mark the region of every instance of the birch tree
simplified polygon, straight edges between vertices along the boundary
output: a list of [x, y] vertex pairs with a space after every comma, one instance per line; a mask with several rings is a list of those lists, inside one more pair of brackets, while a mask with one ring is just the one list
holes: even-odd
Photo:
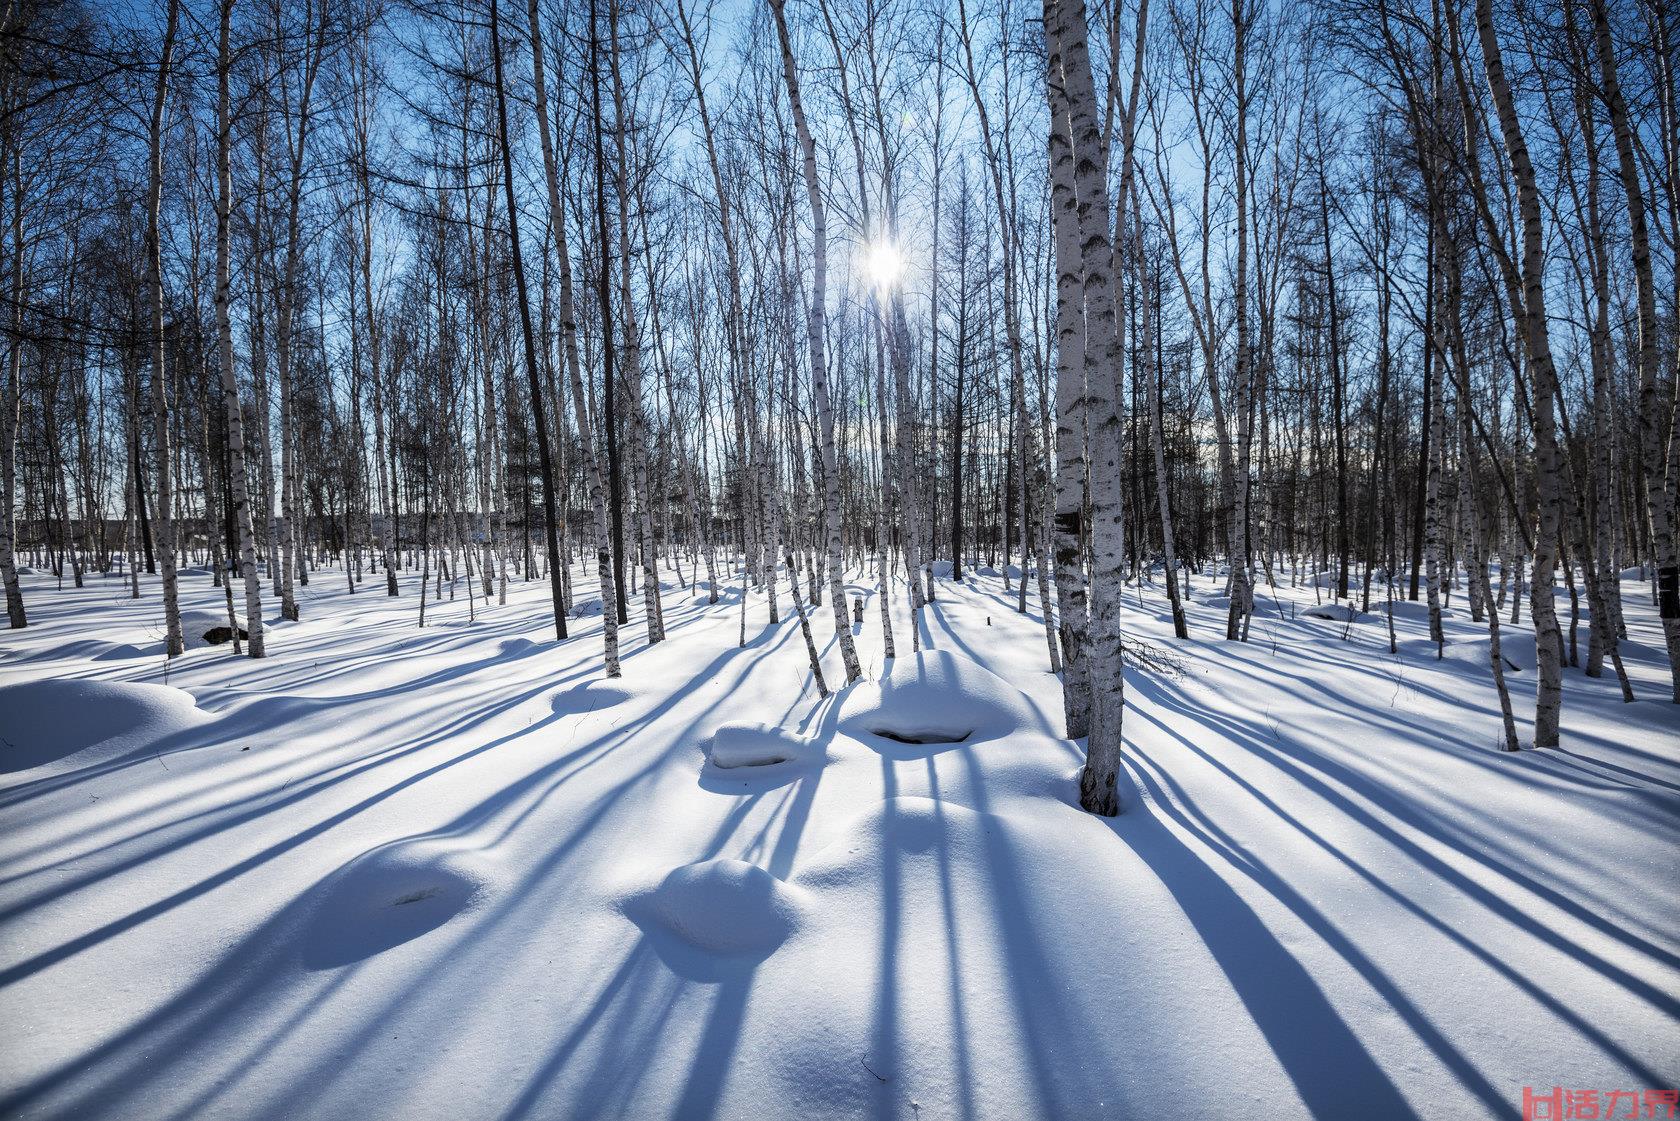
[[768, 0], [775, 24], [785, 84], [798, 138], [810, 212], [813, 276], [807, 321], [807, 341], [811, 371], [811, 391], [818, 424], [829, 591], [836, 631], [848, 685], [861, 676], [861, 668], [847, 619], [844, 589], [840, 483], [834, 443], [834, 417], [829, 396], [825, 334], [827, 312], [826, 297], [827, 227], [822, 188], [818, 175], [814, 140], [807, 124], [793, 50], [784, 11], [785, 0]]
[[248, 491], [244, 421], [235, 366], [231, 317], [232, 129], [231, 82], [232, 60], [231, 34], [234, 0], [219, 0], [218, 44], [215, 71], [217, 86], [216, 133], [216, 206], [217, 228], [215, 291], [215, 312], [219, 349], [219, 360], [232, 497], [232, 512], [237, 531], [240, 554], [239, 567], [244, 584], [247, 650], [251, 658], [265, 657], [261, 595], [256, 563], [256, 546]]
[[146, 263], [151, 321], [151, 378], [155, 453], [158, 475], [156, 520], [165, 618], [165, 654], [171, 658], [185, 651], [179, 606], [167, 374], [164, 367], [166, 336], [160, 218], [163, 173], [162, 146], [166, 104], [179, 19], [179, 0], [167, 0], [165, 26], [148, 127], [148, 169]]

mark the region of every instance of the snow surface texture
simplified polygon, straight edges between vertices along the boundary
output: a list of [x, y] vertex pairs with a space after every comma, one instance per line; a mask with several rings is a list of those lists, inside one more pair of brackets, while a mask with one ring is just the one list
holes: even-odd
[[[1279, 579], [1245, 646], [1224, 643], [1220, 585], [1194, 577], [1188, 643], [1174, 641], [1162, 587], [1127, 590], [1130, 636], [1178, 654], [1182, 675], [1127, 669], [1125, 813], [1109, 821], [1076, 810], [1079, 746], [1061, 739], [1059, 685], [1047, 672], [1041, 619], [1016, 615], [1001, 578], [977, 569], [941, 587], [913, 655], [902, 584], [890, 598], [901, 657], [883, 664], [874, 596], [859, 641], [866, 680], [818, 701], [795, 619], [768, 628], [762, 592], [749, 593], [747, 646], [737, 647], [740, 603], [674, 593], [666, 600], [667, 643], [645, 648], [637, 596], [624, 637], [624, 678], [602, 680], [598, 616], [554, 644], [544, 581], [512, 583], [506, 608], [444, 596], [418, 630], [415, 573], [393, 601], [376, 578], [354, 597], [327, 571], [303, 589], [301, 623], [271, 623], [270, 657], [258, 663], [208, 645], [164, 665], [157, 585], [56, 590], [50, 575], [26, 578], [32, 627], [0, 637], [0, 1116], [109, 1119], [970, 1118], [1518, 1117], [1523, 1089], [1673, 1087], [1680, 1064], [1680, 736], [1647, 585], [1624, 584], [1636, 704], [1621, 705], [1614, 681], [1566, 670], [1563, 749], [1502, 755], [1482, 627], [1449, 613], [1447, 657], [1438, 660], [1421, 611], [1396, 612], [1401, 654], [1388, 654], [1386, 628], [1307, 617], [1324, 592]], [[831, 686], [844, 680], [826, 608], [810, 616]], [[190, 609], [216, 615], [221, 593], [202, 574], [182, 581]], [[1522, 734], [1531, 732], [1533, 672], [1512, 675]], [[1531, 631], [1505, 627], [1507, 651], [1532, 660]]]
[[963, 743], [999, 738], [1035, 722], [1030, 704], [1022, 694], [974, 661], [946, 650], [930, 650], [899, 657], [892, 662], [878, 680], [864, 682], [847, 691], [839, 707], [839, 729], [870, 744], [885, 755], [923, 756], [941, 752]]
[[713, 733], [707, 756], [713, 766], [723, 769], [768, 767], [779, 763], [810, 760], [814, 755], [820, 759], [820, 751], [807, 741], [777, 726], [760, 722], [747, 724], [725, 724]]
[[788, 938], [798, 920], [799, 907], [793, 889], [757, 865], [734, 859], [717, 859], [675, 868], [656, 888], [627, 897], [624, 910], [644, 926], [671, 932], [694, 949], [719, 954], [739, 954], [762, 959]]
[[[189, 649], [231, 643], [232, 630], [225, 607], [219, 610], [183, 610], [181, 615], [183, 645]], [[239, 624], [239, 638], [242, 643], [249, 638], [244, 619], [243, 606], [241, 602], [238, 612]], [[158, 630], [158, 652], [162, 653], [165, 630], [160, 619]], [[266, 624], [262, 629], [265, 635], [271, 630]]]
[[409, 941], [445, 924], [479, 902], [488, 889], [483, 857], [440, 838], [421, 838], [387, 844], [359, 857], [323, 882], [313, 893], [318, 896], [309, 924], [297, 939], [302, 960], [309, 968], [330, 968], [359, 961]]
[[1332, 603], [1317, 604], [1303, 609], [1301, 613], [1303, 617], [1343, 622], [1350, 622], [1364, 617], [1356, 608], [1344, 602], [1330, 602]]
[[117, 757], [140, 746], [158, 745], [204, 721], [189, 693], [165, 686], [80, 679], [40, 679], [0, 686], [0, 773], [28, 772], [66, 762], [87, 763]]

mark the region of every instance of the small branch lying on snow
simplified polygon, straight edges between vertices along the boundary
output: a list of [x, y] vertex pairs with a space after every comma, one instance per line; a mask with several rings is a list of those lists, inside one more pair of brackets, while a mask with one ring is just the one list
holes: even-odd
[[1183, 659], [1168, 649], [1153, 643], [1136, 639], [1126, 639], [1122, 641], [1123, 657], [1127, 663], [1166, 677], [1178, 678], [1186, 675], [1187, 667]]

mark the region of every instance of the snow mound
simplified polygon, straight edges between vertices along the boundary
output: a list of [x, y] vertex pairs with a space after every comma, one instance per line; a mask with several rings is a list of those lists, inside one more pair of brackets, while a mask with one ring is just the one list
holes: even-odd
[[574, 601], [570, 614], [572, 618], [582, 618], [600, 616], [603, 612], [602, 600], [598, 597]]
[[146, 656], [146, 651], [140, 647], [129, 643], [107, 643], [102, 651], [91, 655], [92, 660], [101, 662], [127, 660], [133, 658]]
[[979, 859], [981, 836], [994, 817], [950, 801], [918, 796], [897, 796], [883, 800], [854, 819], [841, 834], [803, 864], [796, 878], [801, 885], [816, 890], [843, 888], [855, 884], [873, 889], [883, 866], [902, 857], [926, 854], [965, 864], [968, 858]]
[[35, 575], [35, 570], [29, 566], [16, 566], [15, 571], [18, 576]]
[[952, 562], [948, 560], [934, 560], [929, 566], [932, 575], [937, 578], [949, 578], [953, 570]]
[[[1625, 581], [1643, 581], [1645, 577], [1642, 570], [1637, 566], [1622, 569], [1620, 573], [1620, 578]], [[20, 574], [25, 570], [19, 569]]]
[[[1268, 595], [1257, 592], [1253, 594], [1254, 609], [1257, 614], [1277, 616], [1279, 609], [1277, 600]], [[1231, 605], [1231, 595], [1222, 591], [1203, 596], [1201, 602], [1207, 607], [1228, 612]]]
[[778, 726], [766, 723], [729, 723], [721, 726], [714, 732], [709, 745], [708, 758], [714, 766], [725, 769], [767, 766], [785, 762], [809, 759], [814, 754], [815, 744]]
[[146, 655], [146, 651], [132, 644], [121, 644], [93, 638], [81, 638], [62, 643], [51, 649], [51, 657], [60, 660], [86, 659], [94, 661], [110, 661]]
[[1361, 613], [1349, 604], [1332, 602], [1308, 607], [1301, 612], [1304, 617], [1345, 622], [1353, 621], [1359, 617]]
[[842, 834], [814, 855], [800, 870], [800, 883], [813, 887], [834, 887], [857, 876], [874, 876], [879, 873], [881, 852], [912, 854], [947, 849], [956, 836], [967, 837], [982, 826], [987, 815], [954, 802], [903, 795], [886, 798], [859, 815]]
[[[1617, 642], [1617, 649], [1624, 661], [1640, 660], [1666, 665], [1668, 658], [1665, 646], [1660, 643], [1654, 644], [1628, 638], [1620, 638]], [[1582, 663], [1584, 667], [1591, 639], [1591, 627], [1583, 627], [1579, 639]], [[1604, 673], [1611, 674], [1611, 670], [1607, 668]], [[1609, 666], [1608, 654], [1605, 665]]]
[[[1392, 604], [1392, 612], [1395, 618], [1400, 619], [1429, 620], [1429, 608], [1425, 599], [1415, 601], [1396, 598]], [[1451, 608], [1442, 607], [1441, 614], [1443, 619], [1454, 617], [1455, 613]], [[1387, 611], [1386, 600], [1384, 606], [1378, 607], [1374, 601], [1373, 610]]]
[[[181, 612], [181, 623], [184, 648], [190, 650], [208, 646], [219, 646], [228, 643], [233, 636], [225, 610], [188, 610]], [[243, 643], [249, 636], [242, 611], [235, 611], [239, 618], [238, 637]], [[165, 624], [161, 618], [157, 622], [158, 634], [163, 636]], [[263, 623], [263, 632], [267, 632], [270, 628]]]
[[48, 679], [0, 687], [0, 773], [13, 773], [51, 764], [100, 746], [100, 756], [111, 755], [210, 719], [197, 708], [190, 694], [170, 686], [71, 679]]
[[802, 913], [798, 891], [759, 866], [735, 859], [718, 859], [677, 867], [656, 888], [633, 895], [625, 901], [624, 912], [645, 931], [666, 930], [691, 947], [712, 954], [744, 955], [762, 959], [777, 949], [795, 931]]
[[[1501, 655], [1509, 669], [1514, 667], [1516, 673], [1533, 669], [1537, 664], [1537, 653], [1535, 633], [1531, 630], [1513, 630], [1506, 629], [1501, 632]], [[1486, 639], [1476, 642], [1485, 665], [1488, 643]]]
[[[792, 881], [819, 906], [825, 925], [853, 914], [870, 913], [860, 902], [890, 890], [902, 891], [905, 901], [933, 902], [946, 890], [995, 892], [999, 845], [1013, 849], [1014, 855], [1039, 867], [1063, 869], [1064, 879], [1053, 890], [1077, 902], [1108, 889], [1093, 877], [1083, 845], [1112, 842], [1095, 831], [1083, 836], [1067, 827], [1078, 818], [1076, 781], [1068, 779], [1065, 798], [1049, 797], [1014, 802], [1008, 813], [991, 812], [945, 798], [903, 795], [883, 799], [855, 817], [822, 848], [803, 861]], [[897, 888], [882, 878], [883, 868], [897, 868]]]
[[442, 926], [476, 906], [487, 895], [489, 878], [482, 855], [437, 837], [391, 842], [357, 857], [321, 883], [309, 923], [299, 942], [302, 964], [311, 969], [328, 969], [360, 961], [418, 938]]
[[[1536, 643], [1533, 631], [1501, 629], [1501, 655], [1507, 673], [1522, 673], [1532, 670], [1536, 664]], [[1470, 666], [1482, 671], [1491, 673], [1489, 654], [1489, 639], [1485, 634], [1478, 637], [1452, 639], [1448, 641], [1442, 654], [1442, 659]], [[1421, 640], [1418, 646], [1424, 657], [1433, 658], [1436, 652], [1433, 641]]]
[[613, 680], [588, 680], [554, 693], [551, 699], [551, 707], [556, 714], [563, 715], [589, 712], [623, 703], [633, 695], [629, 689]]
[[1023, 729], [1032, 719], [1032, 711], [1023, 693], [978, 663], [946, 650], [927, 650], [893, 659], [880, 680], [861, 683], [846, 694], [839, 713], [839, 728], [847, 734], [870, 743], [885, 754], [903, 755], [896, 745], [932, 748], [913, 754], [926, 755], [963, 743], [998, 738]]

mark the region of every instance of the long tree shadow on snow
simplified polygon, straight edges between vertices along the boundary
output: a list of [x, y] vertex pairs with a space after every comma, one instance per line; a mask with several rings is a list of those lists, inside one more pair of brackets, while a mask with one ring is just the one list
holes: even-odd
[[[1396, 848], [1436, 880], [1469, 895], [1483, 907], [1669, 1015], [1680, 1014], [1680, 1001], [1569, 939], [1414, 842], [1398, 825], [1435, 837], [1515, 883], [1656, 960], [1667, 961], [1669, 952], [1642, 940], [1525, 873], [1479, 850], [1472, 840], [1379, 787], [1369, 777], [1241, 719], [1196, 707], [1166, 690], [1141, 681], [1134, 686], [1143, 698], [1186, 719], [1191, 727], [1201, 725], [1313, 791], [1360, 828]], [[1496, 1115], [1512, 1115], [1513, 1107], [1406, 995], [1279, 871], [1256, 860], [1240, 842], [1194, 806], [1167, 767], [1128, 736], [1126, 764], [1163, 813], [1218, 854], [1225, 863], [1275, 897], [1352, 966], [1450, 1071]], [[1664, 1079], [1579, 1013], [1450, 924], [1362, 865], [1283, 809], [1179, 727], [1155, 717], [1145, 707], [1132, 708], [1163, 734], [1214, 768], [1255, 802], [1261, 814], [1290, 826], [1370, 885], [1465, 949], [1594, 1042], [1607, 1057], [1656, 1085]], [[1158, 874], [1176, 894], [1186, 879], [1172, 879], [1171, 870], [1206, 865], [1185, 849]], [[1344, 787], [1393, 808], [1397, 822], [1384, 821], [1341, 792]], [[1139, 833], [1129, 820], [1149, 804], [1135, 801], [1114, 827], [1136, 845]], [[1212, 922], [1203, 934], [1212, 948], [1221, 936], [1221, 925]], [[1195, 895], [1180, 898], [1194, 921], [1192, 906], [1206, 907]], [[1220, 890], [1200, 876], [1191, 876], [1216, 894]], [[1321, 1068], [1309, 1062], [1305, 1068], [1315, 1079]], [[1184, 849], [1165, 829], [1168, 846]], [[1280, 1029], [1280, 1039], [1287, 1044], [1293, 1039]], [[1239, 970], [1245, 965], [1240, 955], [1233, 959]]]
[[[306, 925], [318, 901], [307, 892], [221, 955], [210, 970], [179, 993], [76, 1060], [21, 1087], [3, 1106], [10, 1112], [68, 1093], [73, 1104], [64, 1113], [78, 1116], [131, 1099], [143, 1088], [176, 1077], [172, 1066], [216, 1040], [250, 1041], [247, 1067], [302, 1029], [356, 971], [353, 961], [328, 974], [313, 994], [272, 1023], [285, 1002], [299, 929]], [[559, 712], [494, 740], [474, 746], [295, 833], [281, 842], [156, 902], [10, 968], [4, 976], [16, 980], [225, 883], [297, 847], [382, 800], [473, 757], [541, 731], [562, 718]], [[568, 752], [480, 802], [433, 836], [466, 835], [524, 801], [528, 803], [501, 826], [504, 838], [560, 785], [651, 726], [686, 694], [679, 687], [655, 708]], [[301, 1100], [313, 1096], [353, 1066], [353, 1054], [380, 1034], [384, 1020], [420, 992], [404, 988], [345, 1047], [310, 1073], [289, 1079], [279, 1092]], [[603, 820], [613, 805], [687, 746], [692, 729], [680, 729], [670, 748], [630, 776], [596, 807], [528, 878], [534, 881], [550, 876], [570, 852]], [[472, 917], [471, 932], [482, 938], [519, 902], [522, 892], [510, 885], [498, 894], [499, 903]], [[205, 1089], [179, 1117], [188, 1118], [234, 1091], [247, 1070], [238, 1065], [222, 1081]], [[703, 681], [739, 652], [730, 648], [694, 673], [691, 684]], [[266, 1110], [249, 1102], [249, 1115], [283, 1117], [295, 1111], [283, 1099]], [[492, 710], [525, 699], [529, 690], [487, 706]], [[461, 718], [469, 724], [488, 718], [482, 710], [471, 710]], [[558, 682], [549, 681], [535, 691], [552, 691]], [[421, 749], [418, 745], [404, 745], [402, 755]], [[172, 1055], [171, 1063], [158, 1063], [158, 1054]], [[265, 804], [253, 812], [268, 812], [277, 807]], [[367, 944], [377, 951], [386, 947], [376, 940]]]
[[[1610, 939], [1669, 968], [1680, 968], [1680, 952], [1647, 940], [1520, 867], [1513, 852], [1502, 857], [1487, 850], [1487, 836], [1458, 828], [1368, 775], [1320, 752], [1304, 748], [1291, 738], [1232, 715], [1213, 712], [1140, 681], [1140, 693], [1148, 699], [1222, 735], [1319, 795], [1367, 832], [1391, 844], [1441, 880], [1463, 891], [1494, 913], [1595, 970], [1634, 995], [1680, 1018], [1680, 1000], [1586, 949], [1531, 916], [1408, 837], [1401, 827], [1413, 829], [1481, 862], [1489, 870]], [[1502, 754], [1482, 753], [1430, 741], [1430, 748], [1483, 766], [1498, 768], [1511, 757]], [[1343, 787], [1394, 815], [1393, 823], [1379, 816], [1345, 793]]]
[[[1359, 878], [1472, 955], [1595, 1042], [1605, 1054], [1652, 1079], [1657, 1077], [1598, 1027], [1492, 951], [1405, 894], [1299, 820], [1216, 757], [1147, 712], [1137, 710], [1166, 736], [1175, 740], [1186, 750], [1198, 756], [1251, 797], [1268, 816], [1288, 825]], [[1216, 845], [1222, 857], [1259, 883], [1304, 920], [1315, 926], [1325, 925], [1327, 919], [1292, 889], [1280, 890], [1281, 877], [1263, 873], [1251, 859], [1241, 856], [1242, 847], [1186, 801], [1162, 764], [1133, 744], [1133, 770], [1152, 775], [1151, 791], [1159, 799], [1167, 792], [1177, 796], [1185, 808], [1181, 810], [1170, 798], [1162, 802], [1164, 810], [1211, 846]], [[1361, 954], [1350, 960], [1392, 1002], [1396, 993]], [[1425, 1042], [1451, 1065], [1459, 1064], [1457, 1053], [1425, 1028]], [[1401, 1009], [1409, 1019], [1427, 1024], [1421, 1013], [1407, 1004]], [[1347, 943], [1336, 947], [1347, 957]]]

